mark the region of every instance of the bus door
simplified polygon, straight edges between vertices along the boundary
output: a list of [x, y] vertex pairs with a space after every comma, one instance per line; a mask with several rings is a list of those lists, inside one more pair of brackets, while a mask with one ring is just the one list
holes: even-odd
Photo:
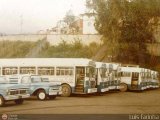
[[82, 93], [84, 92], [84, 87], [85, 73], [85, 67], [76, 67], [76, 74], [75, 78], [76, 76], [76, 81], [75, 92]]
[[132, 72], [131, 85], [131, 89], [137, 89], [138, 87], [139, 73], [137, 72]]

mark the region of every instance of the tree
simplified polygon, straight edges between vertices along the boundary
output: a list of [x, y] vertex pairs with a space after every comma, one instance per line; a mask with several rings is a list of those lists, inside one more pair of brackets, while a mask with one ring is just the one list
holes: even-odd
[[146, 47], [146, 43], [151, 43], [155, 42], [154, 31], [158, 25], [158, 23], [160, 15], [160, 1], [158, 0], [92, 0], [93, 5], [97, 15], [95, 26], [99, 33], [103, 35], [103, 40], [107, 48], [106, 51], [106, 56], [111, 56], [116, 61], [129, 63], [133, 63], [143, 65], [147, 63], [146, 58], [148, 55], [147, 49]]
[[75, 21], [75, 17], [72, 10], [68, 10], [70, 11], [67, 11], [66, 16], [64, 18], [64, 22], [65, 22], [69, 25]]

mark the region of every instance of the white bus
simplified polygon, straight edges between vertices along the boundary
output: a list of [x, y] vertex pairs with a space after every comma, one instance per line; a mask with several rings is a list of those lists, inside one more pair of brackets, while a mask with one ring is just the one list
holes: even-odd
[[97, 85], [96, 83], [97, 88], [97, 92], [104, 92], [109, 91], [109, 85], [108, 87], [109, 83], [108, 85], [109, 78], [110, 77], [108, 77], [106, 72], [107, 72], [106, 64], [102, 62], [96, 62], [96, 81]]
[[141, 83], [142, 90], [148, 89], [149, 87], [149, 77], [148, 73], [149, 75], [148, 69], [142, 68], [141, 75], [142, 82]]
[[145, 73], [146, 85], [147, 83], [146, 88], [148, 89], [152, 87], [152, 79], [151, 70], [149, 69], [145, 69]]
[[157, 71], [153, 71], [152, 69], [151, 74], [152, 79], [151, 84], [151, 88], [159, 88], [159, 78], [158, 80], [159, 75]]
[[89, 59], [77, 58], [16, 58], [14, 59], [0, 59], [0, 74], [3, 75], [23, 74], [31, 74], [40, 75], [42, 76], [44, 80], [49, 78], [50, 83], [51, 82], [60, 82], [62, 86], [62, 96], [69, 96], [73, 93], [84, 94], [93, 93], [97, 92], [95, 77], [96, 71], [96, 66], [95, 62]]
[[108, 82], [109, 86], [109, 90], [114, 90], [119, 89], [120, 81], [120, 73], [119, 68], [121, 65], [122, 64], [114, 63], [106, 63], [108, 73], [109, 79], [109, 84]]
[[120, 91], [125, 92], [123, 91], [132, 90], [144, 90], [146, 87], [145, 72], [144, 68], [132, 67], [120, 67], [121, 79], [120, 87]]
[[110, 63], [96, 62], [97, 73], [97, 77], [96, 82], [97, 80], [97, 86], [98, 92], [106, 92], [106, 91], [119, 89], [120, 81], [120, 74], [119, 70], [120, 64], [116, 63]]

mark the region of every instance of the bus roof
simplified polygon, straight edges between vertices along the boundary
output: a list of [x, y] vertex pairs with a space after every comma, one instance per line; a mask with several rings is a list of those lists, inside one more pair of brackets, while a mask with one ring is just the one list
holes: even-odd
[[132, 67], [120, 67], [120, 71], [127, 72], [140, 72], [144, 71], [144, 68]]
[[123, 64], [120, 66], [125, 67], [135, 67], [139, 68], [139, 65], [131, 64]]
[[101, 67], [106, 68], [106, 64], [102, 62], [96, 62], [96, 68], [103, 68]]
[[2, 67], [7, 66], [11, 67], [14, 66], [23, 66], [21, 67], [26, 66], [95, 66], [95, 62], [90, 59], [82, 58], [13, 58], [11, 59], [0, 59], [0, 66], [4, 66]]

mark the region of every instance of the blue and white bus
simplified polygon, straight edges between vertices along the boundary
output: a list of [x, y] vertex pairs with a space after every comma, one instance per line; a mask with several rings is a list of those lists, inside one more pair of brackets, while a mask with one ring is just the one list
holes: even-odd
[[109, 77], [108, 77], [106, 72], [107, 72], [106, 64], [102, 62], [96, 62], [96, 68], [97, 70], [96, 74], [97, 72], [96, 77], [96, 81], [97, 85], [96, 83], [97, 88], [97, 92], [104, 92], [109, 91], [109, 87], [108, 80], [109, 82]]
[[153, 71], [152, 69], [151, 73], [151, 77], [152, 79], [151, 84], [151, 88], [159, 88], [159, 78], [158, 80], [159, 76], [159, 75], [157, 71]]
[[120, 67], [121, 80], [120, 87], [120, 91], [124, 92], [128, 90], [144, 90], [146, 87], [146, 81], [144, 75], [145, 75], [144, 68], [134, 67]]
[[119, 67], [122, 65], [118, 63], [106, 63], [108, 73], [109, 79], [109, 90], [114, 90], [119, 89], [120, 81], [120, 74]]
[[78, 94], [86, 94], [93, 93], [97, 92], [96, 83], [96, 66], [95, 62], [90, 59], [78, 58], [17, 58], [13, 59], [0, 59], [0, 74], [3, 75], [23, 74], [28, 74], [41, 75], [44, 81], [49, 79], [50, 82], [58, 83], [61, 84], [62, 88], [62, 96], [69, 96], [73, 93]]

